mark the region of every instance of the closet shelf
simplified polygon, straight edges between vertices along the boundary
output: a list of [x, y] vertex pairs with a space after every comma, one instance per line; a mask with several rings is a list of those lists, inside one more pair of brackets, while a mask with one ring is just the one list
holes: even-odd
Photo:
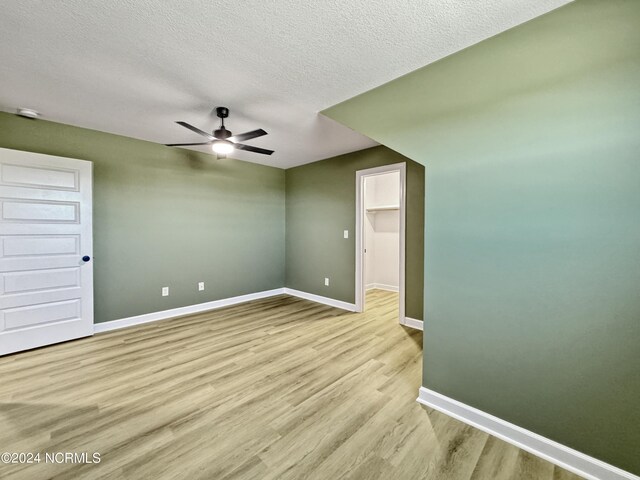
[[399, 210], [399, 205], [382, 205], [380, 206], [370, 207], [366, 208], [366, 211], [369, 212], [388, 211], [395, 210]]

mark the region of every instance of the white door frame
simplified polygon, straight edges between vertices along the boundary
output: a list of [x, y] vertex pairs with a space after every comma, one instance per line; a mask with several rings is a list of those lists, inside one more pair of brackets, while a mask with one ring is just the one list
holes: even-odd
[[406, 325], [405, 312], [405, 286], [406, 230], [406, 163], [402, 162], [363, 170], [356, 171], [356, 227], [355, 231], [356, 257], [355, 288], [355, 298], [356, 312], [363, 312], [365, 300], [365, 283], [363, 278], [364, 268], [364, 250], [363, 246], [364, 230], [364, 178], [394, 172], [400, 172], [400, 192], [399, 215], [400, 219], [399, 232], [399, 264], [399, 324]]

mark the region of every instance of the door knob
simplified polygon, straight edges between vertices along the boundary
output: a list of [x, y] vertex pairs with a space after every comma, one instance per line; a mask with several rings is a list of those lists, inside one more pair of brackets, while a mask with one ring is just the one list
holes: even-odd
[[83, 256], [82, 259], [85, 263], [86, 262], [90, 261], [91, 257], [89, 256]]

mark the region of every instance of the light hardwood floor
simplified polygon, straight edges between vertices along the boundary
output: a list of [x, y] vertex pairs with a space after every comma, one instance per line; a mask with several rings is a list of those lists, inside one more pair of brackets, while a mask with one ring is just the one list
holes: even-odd
[[284, 295], [202, 314], [102, 334], [85, 339], [0, 358], [0, 452], [99, 452], [101, 463], [81, 465], [62, 464], [0, 465], [0, 478], [5, 479], [318, 479], [519, 479], [566, 480], [579, 478], [549, 463], [438, 412], [422, 408], [415, 401], [421, 378], [421, 332], [399, 326], [395, 318], [396, 294], [377, 291], [368, 296], [368, 311], [357, 315]]

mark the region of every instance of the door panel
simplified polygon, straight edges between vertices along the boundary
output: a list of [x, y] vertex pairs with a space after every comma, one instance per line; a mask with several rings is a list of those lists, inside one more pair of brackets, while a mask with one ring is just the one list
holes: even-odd
[[49, 202], [19, 201], [14, 201], [3, 199], [0, 202], [2, 214], [2, 221], [7, 222], [34, 223], [32, 222], [45, 223], [63, 222], [70, 223], [79, 223], [78, 215], [79, 205], [75, 203]]
[[40, 167], [34, 167], [21, 165], [3, 164], [0, 167], [0, 178], [3, 184], [8, 185], [29, 186], [39, 188], [51, 188], [78, 191], [79, 187], [78, 180], [78, 172], [74, 170], [64, 170]]
[[0, 148], [0, 355], [93, 334], [93, 292], [92, 263], [82, 261], [83, 255], [92, 256], [91, 222], [92, 218], [92, 167], [90, 162]]
[[45, 255], [49, 256], [66, 254], [79, 255], [79, 236], [74, 235], [70, 236], [24, 236], [0, 237], [2, 253], [4, 258], [20, 256], [32, 256]]
[[[0, 294], [35, 292], [42, 290], [47, 290], [58, 289], [68, 287], [78, 287], [80, 282], [79, 267], [75, 268], [63, 269], [50, 269], [3, 273], [3, 284], [0, 288]], [[38, 299], [34, 298], [34, 303]]]
[[75, 299], [67, 301], [22, 307], [4, 310], [2, 313], [6, 331], [31, 326], [57, 322], [63, 320], [68, 320], [79, 319], [81, 316], [81, 304], [79, 299]]
[[[49, 290], [45, 290], [38, 292], [37, 297], [42, 304], [61, 301], [71, 298], [83, 298], [83, 289], [79, 287], [74, 288], [57, 289]], [[20, 294], [0, 295], [0, 310], [14, 308], [33, 304], [33, 295], [29, 293]], [[4, 345], [3, 342], [2, 332], [0, 332], [0, 349]]]

